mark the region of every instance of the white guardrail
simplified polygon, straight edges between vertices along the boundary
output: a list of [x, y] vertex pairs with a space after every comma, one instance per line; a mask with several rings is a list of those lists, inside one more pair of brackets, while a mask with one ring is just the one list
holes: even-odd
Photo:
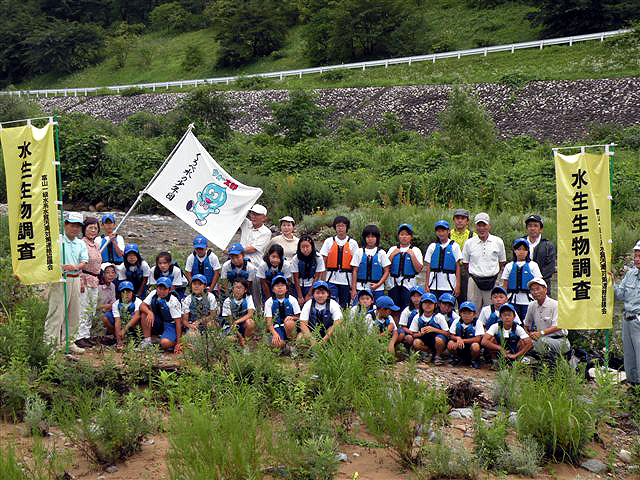
[[7, 91], [1, 91], [0, 95], [66, 96], [85, 96], [94, 93], [109, 91], [118, 94], [122, 91], [135, 88], [155, 91], [159, 89], [179, 88], [218, 84], [229, 84], [240, 78], [250, 77], [273, 78], [282, 79], [286, 77], [296, 76], [300, 78], [304, 75], [315, 74], [321, 74], [328, 71], [344, 69], [359, 69], [363, 70], [374, 67], [387, 67], [391, 65], [411, 64], [417, 62], [430, 61], [434, 63], [438, 60], [450, 58], [460, 58], [464, 56], [479, 55], [486, 56], [490, 53], [509, 52], [513, 53], [517, 50], [536, 48], [542, 50], [545, 46], [560, 45], [572, 45], [578, 42], [597, 40], [603, 41], [607, 38], [627, 33], [630, 29], [623, 29], [612, 31], [517, 43], [464, 50], [398, 58], [387, 59], [293, 70], [236, 76], [191, 80], [96, 87], [56, 89], [42, 89]]

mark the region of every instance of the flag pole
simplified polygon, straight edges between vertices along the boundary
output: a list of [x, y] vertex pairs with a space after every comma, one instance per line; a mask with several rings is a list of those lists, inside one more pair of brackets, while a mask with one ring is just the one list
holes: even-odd
[[[610, 190], [609, 198], [610, 208], [612, 203], [613, 183], [614, 163], [614, 149], [616, 145], [615, 143], [605, 145], [605, 152], [609, 159]], [[608, 369], [609, 362], [610, 346], [610, 329], [605, 329], [605, 353], [606, 357], [605, 361], [605, 365]], [[613, 288], [613, 284], [611, 287]]]

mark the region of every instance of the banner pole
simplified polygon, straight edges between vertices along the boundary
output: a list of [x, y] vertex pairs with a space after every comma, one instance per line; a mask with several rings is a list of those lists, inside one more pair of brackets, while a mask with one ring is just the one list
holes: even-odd
[[[59, 238], [61, 245], [62, 263], [64, 269], [65, 253], [65, 245], [63, 236], [65, 235], [64, 228], [64, 216], [61, 171], [60, 154], [59, 139], [59, 127], [57, 115], [54, 114], [53, 121], [55, 136], [55, 152], [58, 193], [59, 217], [61, 235]], [[65, 325], [65, 353], [69, 354], [69, 335], [67, 290], [66, 275], [66, 271], [61, 271], [64, 281], [63, 285], [64, 299]]]
[[[611, 209], [613, 188], [614, 158], [614, 152], [615, 144], [606, 144], [605, 147], [605, 151], [608, 155], [609, 161], [610, 189], [609, 202]], [[611, 329], [605, 329], [605, 353], [606, 357], [604, 366], [608, 368], [609, 363], [610, 347], [610, 337]]]

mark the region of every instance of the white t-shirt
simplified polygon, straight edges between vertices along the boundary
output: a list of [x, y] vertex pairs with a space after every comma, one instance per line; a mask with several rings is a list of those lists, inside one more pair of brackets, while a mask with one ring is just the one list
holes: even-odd
[[[289, 262], [284, 258], [281, 273], [285, 278], [290, 279], [292, 275], [291, 266]], [[258, 267], [256, 274], [256, 277], [262, 279], [266, 279], [266, 273], [269, 267], [268, 267], [266, 262], [262, 261], [262, 262]]]
[[531, 256], [533, 256], [534, 249], [537, 247], [541, 240], [542, 236], [543, 235], [539, 235], [534, 243], [531, 241], [530, 237], [526, 236], [524, 237], [527, 241], [529, 244], [529, 251]]
[[[174, 295], [169, 295], [167, 303], [169, 308], [172, 319], [180, 318], [182, 314], [182, 310], [180, 302]], [[149, 293], [145, 299], [144, 298], [144, 303], [150, 307], [152, 300], [155, 295], [156, 297], [156, 291], [152, 291], [154, 292]]]
[[[515, 326], [515, 332], [517, 336], [521, 339], [527, 338], [530, 336], [526, 332], [523, 327], [514, 323], [512, 327], [513, 329]], [[486, 333], [494, 337], [499, 331], [500, 326], [496, 323], [489, 328]], [[510, 336], [511, 329], [508, 330], [503, 328], [502, 331], [502, 338], [506, 339]]]
[[[124, 263], [116, 266], [118, 276], [118, 280], [123, 281], [127, 280]], [[144, 277], [149, 277], [151, 273], [151, 270], [148, 264], [145, 260], [142, 260], [141, 265], [142, 272]], [[135, 271], [136, 267], [131, 265], [129, 268], [130, 271]]]
[[240, 243], [245, 249], [250, 246], [254, 247], [257, 251], [251, 254], [245, 253], [245, 256], [250, 259], [254, 265], [259, 265], [271, 239], [271, 230], [264, 225], [255, 230], [252, 223], [249, 219], [245, 219], [241, 225], [241, 234]]
[[469, 274], [480, 277], [490, 277], [498, 274], [500, 269], [499, 262], [506, 262], [506, 255], [503, 240], [496, 236], [490, 234], [484, 242], [477, 236], [475, 236], [465, 242], [462, 252], [463, 262], [469, 264]]
[[[483, 323], [478, 319], [475, 320], [474, 331], [474, 336], [479, 336], [484, 334], [485, 332]], [[451, 326], [449, 330], [450, 333], [457, 336], [457, 328], [458, 324], [462, 321], [460, 319], [456, 319]], [[472, 324], [474, 323], [472, 320]]]
[[[173, 277], [172, 285], [175, 287], [180, 287], [184, 285], [183, 276], [180, 268], [174, 265], [171, 274]], [[157, 281], [154, 275], [155, 269], [159, 267], [154, 267], [151, 271], [149, 276], [148, 285], [156, 285]], [[165, 276], [164, 274], [160, 276]]]
[[[381, 325], [384, 320], [379, 319], [375, 313], [374, 314], [368, 313], [365, 317], [365, 321], [367, 324], [368, 332], [370, 333], [374, 332], [379, 333], [379, 325]], [[397, 325], [391, 315], [387, 317], [391, 326], [393, 331], [397, 331]]]
[[292, 239], [288, 239], [281, 234], [272, 238], [265, 250], [267, 252], [271, 245], [277, 244], [283, 247], [284, 257], [290, 262], [296, 253], [299, 240], [294, 234]]
[[[320, 305], [316, 303], [315, 308], [316, 310], [321, 311], [325, 310], [328, 302], [331, 306], [329, 307], [332, 318], [334, 322], [342, 319], [342, 311], [337, 301], [329, 301], [328, 299], [326, 304]], [[311, 299], [306, 302], [302, 308], [300, 315], [300, 321], [308, 321], [313, 300]]]
[[[492, 313], [491, 309], [491, 305], [485, 305], [481, 310], [478, 319], [486, 328], [487, 323]], [[516, 312], [514, 322], [516, 324], [521, 324], [521, 320]], [[499, 313], [497, 310], [496, 314], [499, 318]]]
[[[351, 266], [359, 267], [363, 256], [363, 251], [367, 256], [372, 257], [378, 250], [378, 261], [383, 269], [391, 264], [384, 250], [374, 247], [373, 249], [365, 248], [360, 248], [354, 253], [352, 257]], [[363, 282], [357, 282], [356, 287], [357, 290], [363, 290], [369, 287], [369, 285]], [[377, 288], [376, 287], [376, 291], [383, 291], [385, 287], [384, 283]]]
[[[265, 303], [264, 308], [264, 318], [272, 318], [273, 316], [272, 308], [274, 300], [273, 297], [269, 297]], [[292, 306], [293, 311], [293, 315], [298, 315], [301, 311], [297, 299], [290, 295], [287, 297]]]
[[[243, 299], [237, 301], [234, 297], [229, 297], [224, 300], [222, 311], [222, 317], [232, 317], [231, 302], [232, 302], [239, 306], [242, 304]], [[247, 310], [255, 310], [255, 306], [251, 295], [246, 295], [247, 306]]]
[[[338, 239], [336, 235], [326, 238], [319, 253], [324, 257], [327, 257], [335, 240], [338, 246], [343, 246], [349, 241], [349, 249], [352, 256], [359, 249], [357, 242], [352, 238], [347, 236], [345, 239]], [[327, 281], [337, 285], [350, 285], [351, 274], [350, 272], [332, 271], [327, 271]], [[326, 261], [325, 263], [325, 269], [326, 267]]]
[[[456, 277], [455, 273], [433, 272], [431, 270], [429, 278], [429, 286], [430, 290], [447, 291], [453, 291], [456, 286]], [[434, 242], [429, 245], [426, 251], [424, 259], [425, 265], [429, 265], [437, 244]], [[459, 245], [453, 241], [452, 246], [452, 251], [455, 262], [457, 263], [462, 260], [462, 254]], [[449, 242], [448, 240], [446, 244], [441, 247], [445, 248]]]
[[[528, 305], [531, 300], [527, 294], [527, 293], [522, 292], [515, 294], [508, 294], [511, 303], [521, 305]], [[519, 261], [517, 262], [510, 262], [506, 264], [501, 278], [508, 281], [511, 272], [513, 268], [514, 263], [516, 263], [517, 267], [522, 267], [525, 262], [523, 261]], [[529, 267], [531, 272], [534, 278], [541, 278], [542, 276], [539, 267], [536, 262], [530, 260]], [[524, 284], [523, 287], [528, 288]]]
[[[321, 255], [316, 252], [316, 273], [326, 272], [324, 261]], [[291, 271], [293, 273], [299, 273], [299, 261], [296, 253], [293, 257], [290, 263]], [[313, 277], [308, 279], [304, 279], [299, 276], [299, 283], [301, 287], [311, 287], [314, 282], [315, 273]]]
[[[190, 306], [192, 302], [193, 293], [184, 298], [182, 302], [182, 313], [190, 314]], [[209, 303], [209, 308], [210, 312], [214, 310], [217, 306], [217, 301], [215, 295], [207, 291], [207, 296]]]
[[[213, 270], [216, 271], [221, 269], [221, 265], [218, 258], [216, 254], [212, 251], [208, 256], [209, 262]], [[195, 259], [194, 253], [191, 253], [187, 258], [185, 264], [185, 272], [191, 273]], [[202, 262], [207, 257], [198, 257], [199, 261]]]
[[[121, 300], [118, 300], [112, 304], [112, 313], [115, 319], [120, 317], [120, 310]], [[139, 310], [140, 305], [143, 301], [137, 297], [135, 297], [133, 301], [134, 305], [134, 313]], [[127, 308], [129, 304], [126, 304], [125, 308]]]
[[[390, 274], [387, 280], [387, 288], [390, 289], [396, 286], [403, 286], [408, 289], [417, 285], [417, 277], [423, 267], [423, 258], [421, 250], [417, 247], [413, 246], [411, 248], [416, 258], [420, 265], [420, 270], [417, 272], [415, 277], [411, 278], [400, 277], [394, 278]], [[392, 262], [391, 256], [394, 251], [399, 250], [402, 254], [408, 251], [410, 247], [403, 247], [399, 248], [395, 246], [390, 247], [387, 253], [387, 256], [390, 260], [390, 265]]]
[[[125, 244], [124, 240], [122, 236], [118, 234], [116, 234], [116, 244], [119, 249], [124, 252]], [[102, 243], [103, 239], [101, 235], [99, 235], [94, 239], [94, 243], [100, 250]], [[105, 250], [104, 248], [103, 253], [108, 247], [108, 245], [105, 245]], [[107, 240], [107, 238], [105, 235], [104, 239]], [[114, 252], [114, 256], [116, 254], [115, 250]], [[123, 256], [124, 258], [124, 253]]]
[[[425, 324], [429, 322], [430, 318], [425, 317], [423, 313], [421, 316], [416, 315], [411, 323], [409, 328], [412, 332], [416, 332], [420, 331], [419, 324], [421, 318]], [[449, 331], [449, 327], [447, 322], [443, 315], [438, 313], [434, 315], [434, 320], [438, 326], [439, 329], [445, 331]]]
[[447, 324], [451, 324], [460, 319], [460, 317], [458, 313], [454, 310], [453, 309], [451, 313], [450, 311], [450, 319], [449, 316], [442, 313], [438, 313], [447, 321]]
[[362, 309], [361, 311], [361, 307], [358, 303], [350, 308], [350, 319], [354, 320], [360, 316], [364, 316], [368, 313], [369, 309], [370, 311], [372, 308], [375, 313], [376, 309], [375, 305], [373, 305], [368, 309], [366, 310]]
[[[220, 278], [226, 280], [227, 280], [227, 275], [231, 270], [238, 272], [242, 270], [242, 268], [232, 265], [230, 258], [222, 266]], [[248, 274], [247, 281], [251, 282], [254, 281], [257, 268], [249, 261], [246, 266], [246, 270]]]
[[[400, 327], [408, 327], [409, 323], [409, 318], [411, 314], [414, 309], [413, 309], [408, 306], [402, 310], [402, 311], [399, 318], [399, 322], [398, 322]], [[419, 316], [417, 314], [413, 316], [415, 317]]]

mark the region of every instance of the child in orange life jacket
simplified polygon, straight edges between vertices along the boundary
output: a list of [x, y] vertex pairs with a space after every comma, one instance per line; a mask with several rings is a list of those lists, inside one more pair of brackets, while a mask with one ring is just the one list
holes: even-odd
[[425, 291], [434, 293], [439, 298], [444, 293], [452, 294], [455, 298], [459, 295], [460, 285], [460, 278], [462, 255], [460, 248], [457, 243], [449, 238], [450, 228], [448, 222], [442, 220], [435, 223], [435, 232], [437, 237], [437, 241], [429, 245], [425, 254]]
[[316, 251], [314, 242], [311, 236], [305, 234], [300, 237], [297, 247], [297, 252], [293, 257], [291, 263], [291, 269], [295, 291], [299, 304], [304, 305], [311, 297], [311, 288], [314, 283], [323, 277], [325, 270], [324, 260], [320, 254]]
[[336, 301], [330, 298], [329, 287], [325, 281], [318, 281], [313, 284], [312, 299], [307, 302], [302, 308], [300, 315], [300, 323], [301, 335], [310, 339], [312, 343], [315, 343], [315, 335], [318, 335], [324, 343], [329, 340], [335, 329], [339, 325], [342, 320], [342, 311]]
[[475, 369], [479, 368], [478, 360], [481, 353], [481, 348], [480, 343], [485, 332], [482, 322], [475, 318], [476, 309], [473, 303], [469, 302], [463, 302], [460, 306], [460, 317], [454, 321], [450, 328], [450, 339], [447, 346], [448, 351], [455, 356], [454, 361], [454, 365], [458, 365], [462, 362], [469, 364]]
[[364, 318], [366, 314], [375, 311], [374, 296], [373, 292], [367, 289], [358, 291], [356, 298], [357, 304], [351, 307], [350, 312], [350, 319], [353, 320], [360, 319]]
[[286, 278], [281, 275], [276, 275], [272, 281], [271, 287], [273, 292], [273, 296], [268, 298], [264, 307], [264, 314], [267, 330], [271, 335], [270, 340], [271, 346], [283, 350], [287, 345], [287, 340], [295, 340], [296, 336], [296, 322], [300, 313], [300, 308], [296, 298], [288, 294], [288, 283]]
[[206, 288], [208, 286], [209, 291], [213, 292], [220, 277], [221, 269], [221, 265], [217, 256], [211, 249], [207, 249], [207, 240], [203, 235], [199, 235], [193, 238], [193, 243], [194, 251], [186, 258], [184, 275], [186, 278], [189, 286], [191, 285], [192, 275], [201, 274], [205, 276], [207, 280]]
[[183, 285], [183, 276], [179, 267], [172, 262], [172, 255], [168, 252], [161, 252], [156, 256], [155, 265], [151, 270], [149, 278], [148, 286], [156, 285], [157, 280], [161, 277], [166, 277], [172, 280], [171, 291], [176, 292], [176, 293], [181, 301], [184, 297], [185, 289]]
[[[149, 293], [142, 303], [144, 307], [141, 322], [144, 338], [139, 347], [143, 349], [151, 345], [151, 335], [160, 335], [160, 347], [164, 350], [170, 350], [179, 343], [182, 331], [182, 312], [180, 302], [175, 292], [171, 292], [172, 280], [166, 277], [160, 277], [156, 282], [156, 290]], [[181, 348], [177, 347], [174, 353], [179, 353]]]
[[215, 295], [207, 290], [208, 280], [203, 274], [196, 274], [192, 277], [191, 286], [191, 294], [184, 298], [181, 305], [182, 309], [182, 320], [181, 325], [186, 334], [194, 336], [199, 334], [204, 329], [213, 325], [217, 305], [217, 301]]
[[438, 309], [440, 313], [445, 319], [449, 327], [456, 321], [460, 318], [458, 314], [454, 309], [456, 301], [454, 296], [449, 293], [442, 293], [438, 299]]
[[512, 247], [514, 254], [514, 261], [506, 264], [502, 274], [503, 286], [509, 295], [508, 301], [515, 307], [517, 314], [520, 319], [525, 319], [529, 303], [533, 300], [529, 291], [528, 284], [531, 279], [541, 277], [541, 272], [538, 264], [530, 259], [530, 250], [528, 241], [524, 238], [518, 238], [513, 241]]
[[409, 351], [413, 344], [413, 333], [409, 328], [416, 316], [420, 315], [420, 301], [421, 297], [425, 292], [421, 286], [416, 285], [410, 289], [410, 301], [408, 306], [401, 312], [399, 320], [399, 342], [402, 342]]
[[284, 257], [284, 250], [282, 246], [278, 244], [272, 244], [264, 255], [263, 260], [259, 266], [256, 273], [256, 278], [260, 280], [264, 302], [268, 298], [272, 296], [271, 287], [271, 280], [277, 275], [282, 275], [289, 281], [292, 275], [290, 263]]
[[252, 289], [252, 283], [254, 280], [257, 267], [253, 265], [251, 261], [244, 256], [244, 250], [241, 244], [233, 244], [227, 248], [230, 259], [223, 264], [221, 271], [221, 277], [225, 282], [225, 295], [230, 296], [233, 283], [236, 279], [241, 279], [248, 282], [250, 292]]
[[515, 308], [508, 303], [501, 306], [499, 310], [499, 316], [500, 320], [485, 331], [482, 339], [481, 344], [490, 354], [494, 358], [498, 355], [502, 355], [505, 359], [513, 361], [523, 357], [532, 347], [532, 340], [521, 325], [515, 323], [514, 321], [516, 314]]
[[416, 351], [423, 352], [432, 352], [431, 362], [437, 365], [442, 364], [441, 355], [444, 351], [448, 342], [449, 332], [449, 327], [445, 319], [441, 314], [437, 314], [435, 310], [437, 299], [433, 293], [426, 293], [421, 296], [420, 305], [421, 314], [415, 317], [410, 328], [414, 338], [413, 347]]
[[334, 219], [333, 226], [336, 232], [335, 236], [327, 238], [324, 242], [320, 252], [323, 258], [328, 275], [326, 279], [329, 285], [331, 295], [334, 300], [337, 300], [341, 308], [346, 308], [351, 299], [351, 284], [352, 270], [351, 261], [354, 254], [358, 249], [357, 241], [347, 236], [350, 223], [349, 219], [343, 216], [338, 216]]
[[413, 227], [409, 224], [402, 224], [398, 226], [397, 233], [398, 244], [391, 247], [388, 251], [388, 258], [391, 263], [390, 268], [390, 274], [387, 280], [387, 285], [389, 296], [393, 299], [394, 303], [402, 309], [406, 307], [409, 303], [409, 290], [416, 285], [416, 277], [421, 272], [423, 267], [422, 260], [422, 254], [419, 248], [412, 246], [413, 232]]
[[381, 296], [376, 301], [376, 311], [368, 313], [365, 317], [370, 333], [375, 332], [382, 336], [388, 336], [389, 340], [387, 346], [387, 351], [394, 356], [395, 353], [395, 347], [398, 342], [398, 331], [397, 326], [391, 314], [400, 310], [400, 308], [394, 304], [393, 300], [387, 296]]
[[221, 326], [227, 334], [232, 333], [232, 326], [237, 327], [237, 332], [236, 337], [241, 346], [245, 346], [245, 340], [251, 338], [255, 329], [255, 323], [252, 318], [255, 311], [253, 299], [249, 292], [248, 282], [239, 278], [234, 280], [232, 287], [232, 295], [225, 300], [222, 309], [221, 322]]
[[351, 262], [353, 269], [351, 283], [351, 295], [354, 302], [358, 291], [369, 289], [373, 292], [374, 300], [385, 294], [384, 293], [385, 282], [389, 275], [389, 267], [390, 263], [384, 250], [379, 248], [380, 236], [380, 231], [378, 227], [374, 225], [367, 225], [362, 232], [362, 241], [363, 247], [354, 252]]

